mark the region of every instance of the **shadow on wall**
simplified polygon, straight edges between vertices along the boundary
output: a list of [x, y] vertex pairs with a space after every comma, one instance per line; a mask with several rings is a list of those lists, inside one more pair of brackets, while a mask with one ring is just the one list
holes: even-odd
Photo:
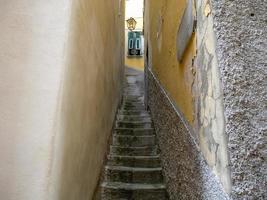
[[107, 145], [108, 138], [111, 133], [113, 122], [121, 94], [122, 85], [124, 76], [124, 16], [117, 15], [120, 13], [119, 8], [123, 9], [123, 5], [119, 6], [119, 0], [94, 0], [90, 1], [82, 0], [73, 2], [70, 32], [69, 38], [67, 68], [64, 82], [61, 121], [61, 134], [60, 138], [62, 145], [62, 149], [57, 151], [56, 155], [63, 155], [62, 162], [59, 157], [57, 164], [60, 168], [57, 175], [59, 178], [58, 199], [66, 200], [81, 199], [92, 199], [93, 194], [98, 182]]

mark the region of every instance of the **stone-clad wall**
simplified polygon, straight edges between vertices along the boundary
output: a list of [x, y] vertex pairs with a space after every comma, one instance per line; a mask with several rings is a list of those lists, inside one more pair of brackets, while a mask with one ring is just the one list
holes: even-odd
[[221, 75], [224, 97], [225, 119], [226, 119], [225, 132], [229, 137], [228, 147], [230, 155], [231, 175], [233, 184], [232, 193], [233, 199], [267, 199], [267, 167], [266, 156], [267, 116], [266, 101], [267, 103], [267, 38], [266, 34], [267, 30], [267, 0], [252, 0], [219, 1], [211, 0], [214, 22], [214, 30], [217, 38], [217, 47], [218, 63]]
[[223, 95], [221, 87], [220, 76], [216, 52], [215, 53], [216, 43], [215, 34], [213, 28], [213, 20], [209, 2], [205, 0], [200, 0], [196, 2], [197, 20], [197, 27], [196, 31], [197, 39], [197, 54], [195, 59], [194, 66], [196, 72], [195, 83], [195, 128], [199, 140], [198, 142], [201, 150], [207, 162], [213, 171], [219, 178], [225, 189], [229, 194], [231, 191], [231, 180], [229, 166], [229, 156], [227, 150], [227, 136], [225, 133], [225, 122], [224, 118]]
[[148, 91], [148, 104], [152, 114], [161, 151], [162, 163], [166, 180], [169, 195], [171, 200], [185, 199], [196, 200], [200, 199], [211, 200], [223, 200], [228, 198], [219, 182], [208, 166], [198, 148], [195, 141], [190, 132], [188, 126], [170, 100], [165, 91], [155, 78], [152, 72], [148, 69], [146, 69], [148, 81], [147, 89]]

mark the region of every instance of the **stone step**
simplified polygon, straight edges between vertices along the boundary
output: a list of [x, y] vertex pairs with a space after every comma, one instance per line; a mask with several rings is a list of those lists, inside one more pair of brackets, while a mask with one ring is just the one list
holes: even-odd
[[129, 98], [125, 97], [123, 99], [123, 103], [137, 103], [144, 104], [143, 97], [138, 97], [132, 98], [134, 97], [127, 97]]
[[137, 102], [142, 103], [144, 102], [144, 97], [140, 96], [135, 96], [137, 97], [124, 97], [123, 102], [124, 103], [128, 102], [135, 103], [139, 103]]
[[133, 99], [139, 98], [143, 98], [144, 93], [141, 93], [141, 92], [134, 89], [132, 89], [132, 90], [124, 92], [124, 94], [123, 92], [124, 98]]
[[124, 86], [125, 91], [124, 89], [125, 92], [130, 91], [135, 91], [140, 92], [140, 89], [135, 85], [129, 85], [131, 86], [127, 85], [126, 87]]
[[117, 121], [116, 123], [116, 127], [125, 128], [152, 128], [152, 123], [150, 122], [134, 121]]
[[102, 200], [167, 200], [166, 189], [164, 185], [162, 184], [133, 184], [129, 183], [111, 182], [105, 182], [101, 185], [102, 189]]
[[[140, 92], [140, 94], [134, 94], [125, 95], [122, 97], [125, 98], [132, 99], [139, 98], [143, 98], [143, 96]], [[123, 93], [125, 94], [126, 93], [127, 94], [127, 90], [126, 92]]]
[[150, 114], [148, 111], [141, 109], [140, 110], [136, 109], [130, 109], [132, 110], [128, 109], [130, 110], [126, 109], [128, 110], [122, 109], [121, 108], [118, 112], [118, 114], [131, 115], [136, 115], [145, 116], [149, 116]]
[[124, 102], [123, 101], [122, 106], [130, 107], [133, 106], [137, 107], [135, 106], [139, 107], [137, 106], [141, 107], [144, 107], [145, 105], [143, 103], [139, 102]]
[[122, 101], [122, 105], [126, 103], [127, 104], [131, 103], [132, 104], [143, 104], [143, 99], [134, 99], [136, 100], [132, 99], [125, 99]]
[[[123, 91], [128, 91], [131, 90], [129, 91], [135, 90], [139, 92], [141, 92], [139, 87], [138, 87], [135, 85], [125, 85], [124, 88], [125, 90]], [[125, 88], [125, 86], [126, 86], [126, 87]]]
[[108, 166], [108, 164], [105, 168], [105, 180], [109, 182], [114, 182], [133, 183], [149, 183], [158, 184], [163, 183], [162, 169], [161, 167], [155, 168], [140, 168], [134, 167], [114, 166]]
[[119, 127], [114, 129], [115, 134], [120, 135], [126, 135], [137, 136], [150, 135], [154, 135], [154, 129], [152, 128], [123, 128]]
[[134, 102], [132, 101], [125, 101], [124, 100], [123, 105], [129, 106], [130, 105], [135, 105], [144, 106], [145, 104], [143, 102], [139, 101]]
[[130, 96], [141, 96], [142, 93], [141, 93], [139, 89], [135, 88], [127, 88], [125, 92], [124, 90], [124, 94], [128, 94]]
[[158, 153], [158, 148], [157, 146], [153, 146], [137, 147], [129, 147], [113, 146], [114, 145], [110, 146], [110, 153], [111, 155], [132, 156], [156, 156]]
[[128, 147], [139, 147], [148, 146], [152, 146], [156, 144], [156, 140], [155, 135], [138, 136], [126, 135], [113, 135], [113, 145], [117, 146]]
[[121, 109], [128, 110], [128, 109], [131, 110], [145, 110], [145, 106], [144, 105], [132, 104], [133, 105], [122, 104]]
[[123, 98], [121, 106], [117, 113], [116, 118], [115, 127], [113, 131], [112, 142], [109, 153], [107, 157], [107, 164], [104, 169], [104, 181], [101, 185], [101, 200], [166, 200], [168, 199], [165, 186], [163, 182], [163, 177], [156, 137], [152, 119], [149, 111], [147, 111], [144, 102], [144, 91], [142, 74], [133, 70], [126, 70], [126, 76], [124, 85]]
[[108, 158], [108, 165], [113, 166], [117, 166], [134, 167], [138, 167], [149, 168], [160, 167], [160, 160], [158, 155], [156, 156], [123, 156], [113, 155], [109, 155]]
[[133, 87], [127, 87], [129, 88], [125, 88], [124, 93], [124, 94], [127, 93], [125, 94], [129, 93], [131, 95], [129, 96], [134, 96], [141, 95], [143, 92], [140, 91], [140, 89]]
[[119, 115], [119, 114], [116, 116], [118, 121], [139, 121], [150, 122], [152, 121], [150, 116], [146, 116], [132, 115]]
[[138, 99], [139, 100], [143, 100], [144, 98], [144, 96], [140, 94], [136, 95], [125, 95], [124, 94], [123, 99], [126, 99], [133, 100], [133, 101]]
[[140, 88], [135, 85], [124, 85], [125, 92], [127, 90], [133, 91], [131, 90], [140, 90], [138, 89]]

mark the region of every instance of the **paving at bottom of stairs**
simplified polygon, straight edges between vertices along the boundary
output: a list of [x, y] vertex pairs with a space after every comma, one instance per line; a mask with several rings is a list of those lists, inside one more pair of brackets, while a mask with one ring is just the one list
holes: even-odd
[[144, 87], [143, 72], [128, 68], [126, 72], [126, 80], [124, 86], [124, 94], [122, 106], [120, 108], [117, 113], [116, 120], [116, 124], [114, 129], [112, 142], [104, 171], [104, 179], [101, 185], [101, 200], [166, 200], [168, 199], [162, 173], [162, 169], [158, 152], [158, 147], [154, 129], [150, 114], [150, 112], [145, 109], [144, 102]]

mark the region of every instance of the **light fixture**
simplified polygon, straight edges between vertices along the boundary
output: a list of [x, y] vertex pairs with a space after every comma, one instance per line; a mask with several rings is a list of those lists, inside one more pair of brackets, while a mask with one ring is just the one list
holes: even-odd
[[137, 23], [135, 19], [131, 17], [131, 19], [130, 17], [127, 21], [126, 19], [128, 29], [131, 31], [135, 30], [136, 26]]

